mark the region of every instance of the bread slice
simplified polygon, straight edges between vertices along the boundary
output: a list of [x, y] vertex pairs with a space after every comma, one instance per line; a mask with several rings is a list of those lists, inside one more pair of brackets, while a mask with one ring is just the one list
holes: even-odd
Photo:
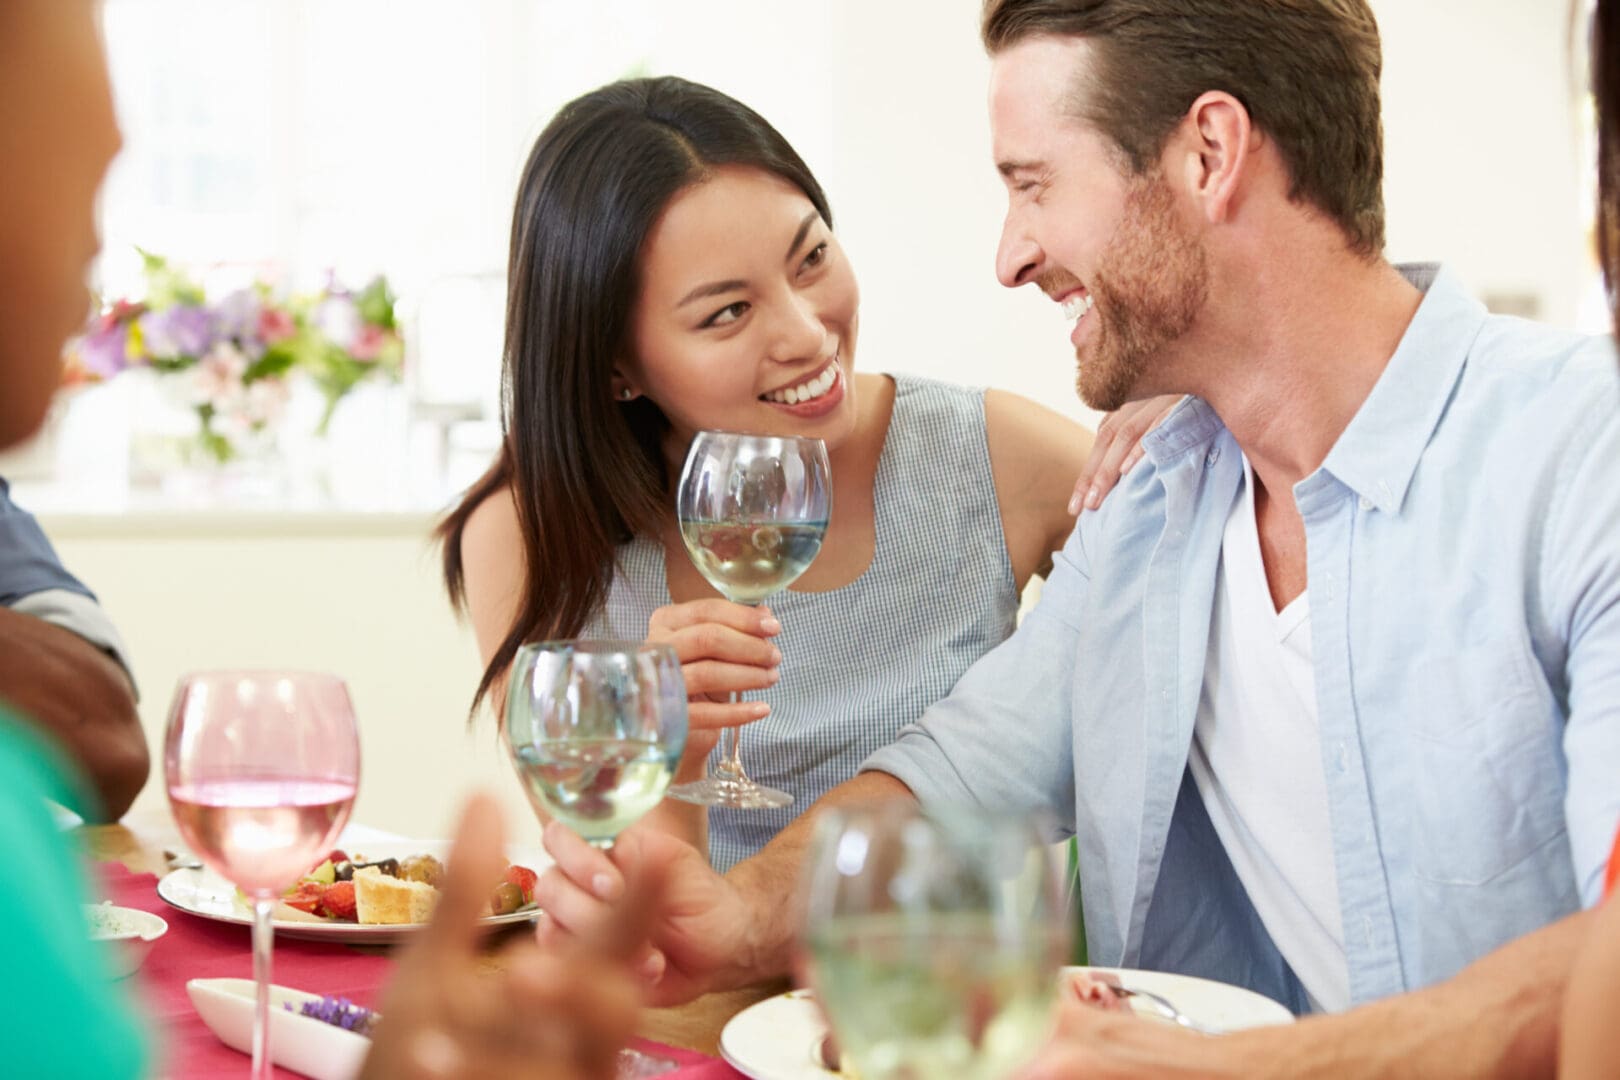
[[440, 894], [434, 886], [420, 882], [403, 880], [386, 875], [378, 867], [363, 867], [354, 872], [356, 912], [360, 924], [399, 924], [422, 923], [429, 921]]

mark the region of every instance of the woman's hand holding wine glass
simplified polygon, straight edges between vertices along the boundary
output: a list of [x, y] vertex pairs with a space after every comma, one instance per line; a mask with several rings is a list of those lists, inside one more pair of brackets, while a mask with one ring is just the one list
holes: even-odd
[[649, 620], [648, 641], [670, 645], [675, 651], [687, 689], [689, 730], [685, 758], [702, 763], [724, 728], [742, 726], [764, 718], [771, 710], [766, 702], [737, 700], [740, 693], [766, 689], [779, 682], [782, 655], [770, 639], [780, 632], [780, 625], [768, 607], [743, 605], [713, 598], [672, 604], [656, 609]]
[[[677, 513], [683, 541], [695, 567], [716, 590], [735, 604], [755, 606], [786, 588], [808, 568], [820, 550], [831, 513], [830, 464], [822, 440], [703, 431], [691, 443], [677, 492]], [[756, 784], [743, 771], [738, 751], [738, 728], [732, 725], [723, 731], [721, 759], [711, 777], [670, 789], [671, 796], [694, 803], [749, 809], [781, 807], [792, 803], [792, 795]], [[743, 717], [755, 721], [763, 715], [756, 711]], [[732, 704], [740, 704], [736, 688], [731, 691]]]

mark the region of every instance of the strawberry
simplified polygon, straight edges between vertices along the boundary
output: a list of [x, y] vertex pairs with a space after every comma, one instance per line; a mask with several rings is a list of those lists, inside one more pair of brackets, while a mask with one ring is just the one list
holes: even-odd
[[340, 849], [334, 849], [327, 854], [326, 861], [331, 861], [334, 865], [341, 862], [349, 861], [349, 855]]
[[325, 886], [321, 892], [319, 914], [345, 921], [357, 921], [357, 913], [354, 882], [344, 881]]
[[322, 898], [323, 886], [310, 882], [301, 882], [282, 896], [282, 901], [295, 909], [311, 913], [316, 913], [316, 909], [320, 904]]
[[537, 882], [537, 875], [533, 870], [523, 866], [511, 865], [507, 870], [504, 878], [504, 882], [516, 885], [521, 892], [524, 903], [532, 902], [535, 886]]

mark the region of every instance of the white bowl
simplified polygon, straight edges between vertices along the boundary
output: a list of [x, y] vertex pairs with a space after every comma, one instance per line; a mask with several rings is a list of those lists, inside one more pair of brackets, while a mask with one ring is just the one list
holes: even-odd
[[[270, 986], [270, 1057], [275, 1064], [316, 1080], [349, 1080], [358, 1075], [372, 1040], [297, 1012], [305, 1002], [321, 1000], [319, 995], [274, 985]], [[228, 1046], [250, 1055], [255, 991], [253, 980], [236, 978], [190, 979], [185, 987], [202, 1021]]]
[[158, 916], [141, 910], [104, 904], [84, 905], [91, 940], [104, 943], [103, 952], [108, 968], [115, 979], [125, 978], [139, 968], [156, 943], [168, 930], [167, 922]]

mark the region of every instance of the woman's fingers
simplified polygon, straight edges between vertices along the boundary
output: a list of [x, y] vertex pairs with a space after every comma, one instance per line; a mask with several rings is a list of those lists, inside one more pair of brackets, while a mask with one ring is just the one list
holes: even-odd
[[722, 697], [727, 694], [761, 690], [774, 686], [780, 679], [780, 668], [775, 664], [764, 667], [714, 660], [696, 660], [682, 663], [682, 673], [689, 696]]
[[757, 701], [726, 702], [722, 701], [697, 700], [688, 702], [688, 732], [713, 731], [730, 727], [737, 727], [763, 719], [771, 713], [768, 703]]
[[723, 626], [757, 638], [770, 637], [780, 632], [780, 624], [766, 605], [753, 607], [719, 599], [706, 599], [667, 605], [655, 610], [649, 620], [649, 636], [661, 639], [677, 631], [707, 624]]
[[1182, 399], [1180, 395], [1167, 395], [1128, 403], [1105, 417], [1099, 426], [1091, 451], [1076, 483], [1068, 508], [1072, 515], [1083, 509], [1096, 509], [1121, 478], [1143, 455], [1141, 440], [1165, 418]]

